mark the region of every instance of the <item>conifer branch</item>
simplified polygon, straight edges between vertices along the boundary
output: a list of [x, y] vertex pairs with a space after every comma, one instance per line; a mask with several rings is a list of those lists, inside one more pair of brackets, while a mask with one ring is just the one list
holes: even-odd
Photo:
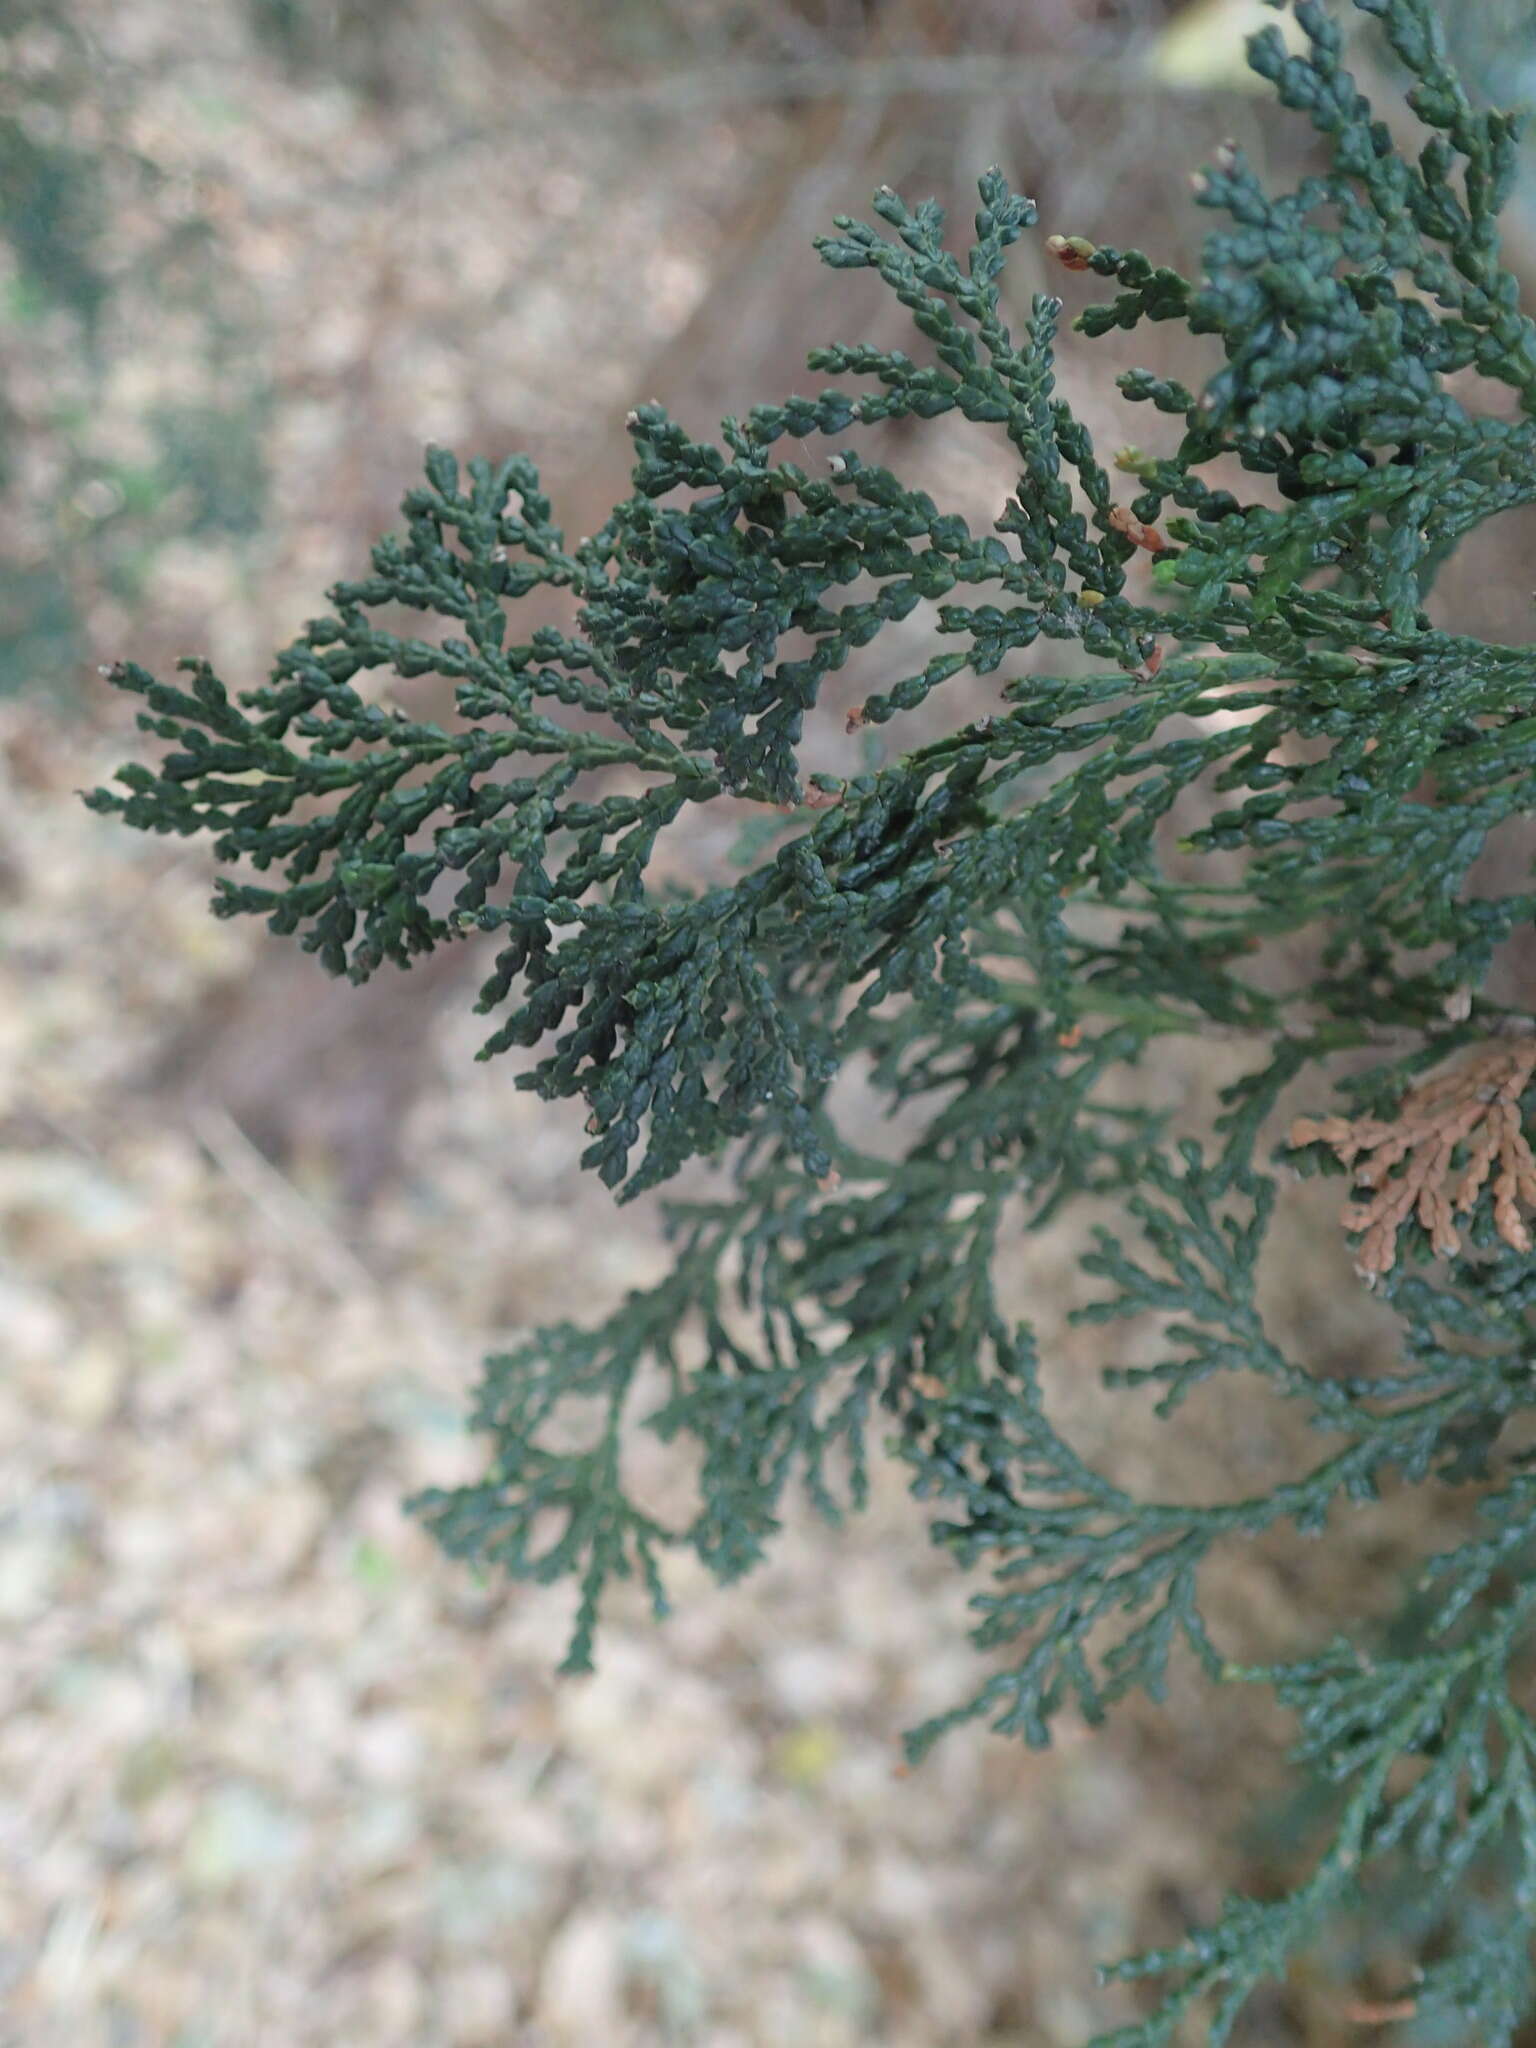
[[[1291, 1892], [1230, 1901], [1213, 1925], [1113, 1973], [1161, 1987], [1161, 2003], [1099, 2047], [1228, 2040], [1253, 1989], [1410, 1866], [1421, 1973], [1397, 2003], [1502, 2048], [1535, 2008], [1536, 1736], [1526, 1704], [1536, 1595], [1536, 1480], [1513, 1427], [1533, 1404], [1535, 1163], [1525, 1124], [1536, 1037], [1490, 1035], [1489, 968], [1536, 917], [1536, 890], [1473, 888], [1489, 836], [1536, 811], [1536, 651], [1441, 630], [1425, 609], [1438, 565], [1482, 523], [1536, 499], [1536, 329], [1499, 246], [1519, 123], [1474, 105], [1448, 65], [1432, 0], [1354, 0], [1396, 51], [1425, 141], [1404, 152], [1345, 64], [1341, 25], [1317, 0], [1295, 0], [1307, 53], [1258, 35], [1252, 64], [1318, 133], [1322, 167], [1280, 193], [1230, 144], [1198, 176], [1195, 201], [1217, 217], [1198, 279], [1078, 233], [1048, 238], [1065, 290], [1110, 286], [1074, 323], [1084, 339], [1158, 320], [1215, 340], [1222, 360], [1201, 388], [1135, 368], [1118, 381], [1153, 444], [1104, 462], [1054, 382], [1064, 299], [1041, 292], [1015, 333], [997, 279], [1038, 210], [988, 171], [968, 251], [951, 249], [940, 210], [887, 190], [818, 245], [832, 268], [871, 270], [911, 315], [914, 353], [845, 341], [811, 351], [820, 385], [694, 438], [655, 405], [633, 413], [634, 490], [593, 537], [569, 548], [529, 462], [429, 456], [404, 524], [277, 659], [267, 684], [236, 697], [200, 662], [180, 688], [125, 662], [111, 670], [166, 750], [86, 800], [142, 830], [212, 836], [224, 915], [256, 914], [355, 980], [483, 931], [499, 946], [478, 1007], [493, 1020], [484, 1055], [525, 1054], [521, 1085], [584, 1103], [588, 1165], [628, 1197], [703, 1159], [721, 1170], [715, 1196], [670, 1205], [671, 1269], [596, 1326], [538, 1329], [486, 1363], [473, 1417], [488, 1452], [481, 1477], [413, 1503], [453, 1554], [577, 1588], [568, 1668], [586, 1668], [611, 1584], [638, 1578], [660, 1615], [670, 1554], [687, 1547], [726, 1580], [758, 1562], [797, 1486], [824, 1517], [858, 1507], [882, 1442], [904, 1461], [942, 1547], [993, 1576], [976, 1603], [978, 1644], [1007, 1657], [911, 1745], [976, 1716], [1041, 1743], [1068, 1708], [1097, 1721], [1134, 1690], [1162, 1699], [1177, 1659], [1216, 1682], [1268, 1685], [1298, 1717], [1301, 1763], [1333, 1800], [1327, 1842]], [[1192, 1504], [1120, 1485], [1053, 1418], [1032, 1332], [997, 1285], [1013, 1217], [1034, 1230], [1087, 1196], [1116, 1209], [1085, 1255], [1110, 1388], [1155, 1387], [1162, 1427], [1218, 1375], [1264, 1384], [1329, 1439], [1305, 1468], [1268, 1489]], [[1349, 1508], [1392, 1486], [1481, 1491], [1482, 1530], [1425, 1562], [1433, 1610], [1361, 1617], [1358, 1636], [1287, 1667], [1251, 1664], [1206, 1619], [1211, 1558], [1281, 1525], [1349, 1542]], [[1300, 1090], [1296, 1164], [1344, 1166], [1364, 1192], [1344, 1220], [1403, 1335], [1392, 1371], [1336, 1370], [1288, 1353], [1264, 1318], [1257, 1275], [1280, 1192], [1263, 1147]], [[986, 532], [860, 454], [862, 427], [955, 415], [998, 436], [1018, 482]], [[847, 715], [867, 764], [844, 780], [814, 769], [805, 743], [829, 682], [892, 625], [917, 618], [936, 644]], [[1245, 1050], [1213, 1134], [1181, 1141], [1130, 1070], [1171, 1034]], [[655, 859], [659, 837], [703, 806], [756, 806], [744, 867], [681, 890]], [[626, 1491], [624, 1444], [644, 1427], [694, 1457], [699, 1506], [666, 1524]], [[879, 1150], [848, 1125], [832, 1083], [855, 1062], [909, 1142]], [[458, 716], [441, 727], [404, 708], [423, 674], [452, 681]], [[1162, 1356], [1116, 1364], [1113, 1332], [1130, 1317], [1162, 1332]], [[571, 630], [516, 624], [541, 588], [575, 601]], [[933, 735], [963, 673], [984, 693]], [[1064, 674], [1023, 657], [1053, 641], [1076, 648]], [[834, 446], [826, 468], [783, 458], [818, 437]]]

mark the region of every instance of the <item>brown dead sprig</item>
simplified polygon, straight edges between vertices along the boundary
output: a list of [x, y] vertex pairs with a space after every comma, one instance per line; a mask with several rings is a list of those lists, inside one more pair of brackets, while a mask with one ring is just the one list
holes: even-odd
[[1399, 1231], [1415, 1213], [1437, 1256], [1455, 1255], [1462, 1242], [1453, 1218], [1470, 1213], [1491, 1173], [1494, 1224], [1505, 1245], [1527, 1253], [1533, 1241], [1519, 1205], [1536, 1206], [1536, 1158], [1521, 1126], [1520, 1099], [1536, 1070], [1536, 1036], [1491, 1040], [1449, 1070], [1429, 1077], [1409, 1091], [1392, 1119], [1335, 1116], [1295, 1120], [1287, 1138], [1292, 1148], [1319, 1142], [1329, 1148], [1371, 1198], [1347, 1204], [1340, 1219], [1347, 1233], [1362, 1233], [1356, 1270], [1372, 1284], [1395, 1264]]
[[1154, 525], [1139, 520], [1126, 508], [1115, 504], [1109, 509], [1108, 522], [1111, 529], [1130, 541], [1136, 547], [1155, 554], [1167, 552], [1167, 543], [1159, 529]]

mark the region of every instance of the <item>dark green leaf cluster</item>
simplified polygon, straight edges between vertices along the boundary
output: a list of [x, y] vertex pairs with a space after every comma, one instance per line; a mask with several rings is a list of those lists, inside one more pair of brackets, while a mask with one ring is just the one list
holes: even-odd
[[[720, 444], [698, 442], [654, 405], [633, 414], [634, 494], [571, 548], [524, 458], [458, 465], [435, 449], [394, 537], [238, 703], [201, 663], [183, 688], [119, 666], [168, 752], [89, 800], [147, 830], [215, 835], [222, 915], [253, 911], [355, 980], [477, 931], [494, 937], [485, 1053], [525, 1048], [524, 1086], [586, 1103], [590, 1166], [630, 1195], [703, 1158], [729, 1165], [722, 1193], [672, 1205], [672, 1268], [596, 1328], [545, 1328], [487, 1364], [473, 1419], [491, 1447], [482, 1479], [415, 1504], [452, 1553], [581, 1588], [569, 1665], [584, 1668], [609, 1581], [638, 1575], [661, 1613], [667, 1552], [686, 1545], [725, 1579], [757, 1562], [796, 1483], [829, 1518], [863, 1498], [871, 1429], [908, 1465], [939, 1542], [994, 1577], [976, 1603], [978, 1643], [1000, 1653], [976, 1697], [911, 1738], [980, 1714], [1041, 1744], [1064, 1708], [1095, 1721], [1133, 1689], [1160, 1696], [1176, 1655], [1218, 1682], [1266, 1682], [1295, 1710], [1333, 1817], [1310, 1878], [1275, 1901], [1234, 1900], [1215, 1925], [1116, 1974], [1165, 1980], [1164, 2003], [1113, 2043], [1169, 2043], [1194, 2009], [1225, 2042], [1251, 1989], [1405, 1858], [1422, 1867], [1420, 2012], [1461, 2014], [1484, 2044], [1508, 2043], [1534, 2000], [1527, 1946], [1536, 1875], [1528, 1672], [1536, 1493], [1514, 1432], [1531, 1401], [1536, 1275], [1485, 1186], [1450, 1260], [1409, 1212], [1382, 1290], [1402, 1320], [1403, 1363], [1392, 1375], [1340, 1374], [1287, 1355], [1264, 1324], [1256, 1276], [1278, 1190], [1268, 1156], [1283, 1101], [1321, 1110], [1340, 1087], [1388, 1118], [1414, 1076], [1529, 1021], [1483, 992], [1498, 948], [1536, 915], [1536, 891], [1478, 893], [1469, 877], [1490, 836], [1536, 809], [1536, 654], [1436, 628], [1425, 608], [1436, 567], [1479, 524], [1536, 497], [1536, 332], [1500, 259], [1496, 217], [1514, 176], [1515, 122], [1473, 107], [1445, 60], [1430, 0], [1355, 0], [1390, 39], [1427, 141], [1405, 156], [1346, 70], [1342, 25], [1313, 0], [1297, 0], [1308, 55], [1258, 36], [1253, 64], [1320, 132], [1327, 167], [1278, 196], [1227, 146], [1200, 179], [1199, 203], [1224, 217], [1194, 283], [1132, 251], [1072, 252], [1119, 291], [1077, 322], [1087, 335], [1170, 319], [1220, 342], [1222, 365], [1198, 392], [1136, 369], [1120, 390], [1164, 419], [1161, 454], [1121, 453], [1118, 484], [1053, 384], [1060, 299], [1039, 294], [1015, 333], [998, 281], [1035, 208], [988, 172], [967, 259], [948, 250], [939, 209], [877, 195], [878, 227], [841, 219], [823, 260], [876, 272], [912, 315], [917, 353], [840, 343], [810, 357], [836, 383], [725, 423]], [[1010, 1236], [1085, 1196], [1117, 1198], [1122, 1225], [1093, 1239], [1094, 1323], [1159, 1318], [1165, 1357], [1108, 1371], [1110, 1385], [1153, 1387], [1171, 1428], [1192, 1389], [1221, 1375], [1254, 1375], [1318, 1433], [1318, 1456], [1270, 1492], [1200, 1506], [1139, 1496], [1095, 1469], [1051, 1417], [1032, 1336], [999, 1287]], [[1315, 1533], [1388, 1487], [1482, 1485], [1487, 1531], [1428, 1564], [1439, 1605], [1402, 1656], [1344, 1644], [1300, 1665], [1254, 1667], [1207, 1629], [1201, 1573], [1216, 1549], [1284, 1526]], [[856, 452], [859, 427], [954, 413], [1003, 437], [1018, 481], [988, 533]], [[869, 764], [848, 779], [806, 772], [826, 685], [891, 624], [918, 616], [939, 650], [865, 700]], [[1213, 1133], [1184, 1136], [1123, 1083], [1152, 1040], [1181, 1033], [1250, 1049]], [[658, 878], [658, 841], [695, 806], [772, 806], [747, 871], [686, 889]], [[624, 1458], [637, 1424], [693, 1447], [698, 1504], [668, 1523], [631, 1495]], [[847, 1124], [834, 1083], [854, 1063], [907, 1138], [877, 1153]], [[416, 719], [385, 683], [435, 674], [454, 685], [457, 723]], [[998, 678], [989, 710], [934, 725], [939, 695], [963, 675]], [[824, 476], [782, 456], [818, 436], [839, 443]], [[1062, 676], [1021, 657], [1042, 640], [1079, 649]], [[392, 622], [402, 607], [447, 629], [413, 638]]]

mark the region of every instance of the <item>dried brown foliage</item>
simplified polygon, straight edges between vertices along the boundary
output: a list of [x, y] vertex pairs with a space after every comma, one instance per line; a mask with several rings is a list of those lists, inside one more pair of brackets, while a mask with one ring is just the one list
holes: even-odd
[[1536, 1071], [1536, 1037], [1490, 1040], [1450, 1070], [1430, 1076], [1406, 1094], [1394, 1118], [1300, 1118], [1290, 1127], [1289, 1145], [1325, 1144], [1352, 1173], [1356, 1186], [1371, 1191], [1369, 1200], [1347, 1204], [1340, 1217], [1347, 1232], [1362, 1232], [1356, 1268], [1371, 1280], [1390, 1270], [1396, 1260], [1398, 1232], [1415, 1213], [1437, 1255], [1452, 1255], [1461, 1247], [1454, 1216], [1470, 1213], [1491, 1173], [1495, 1224], [1500, 1238], [1514, 1250], [1529, 1252], [1532, 1240], [1519, 1204], [1536, 1205], [1536, 1158], [1522, 1128], [1520, 1098]]
[[1155, 553], [1165, 551], [1167, 544], [1158, 528], [1138, 520], [1126, 509], [1117, 505], [1111, 508], [1109, 515], [1109, 525], [1131, 541], [1136, 547]]

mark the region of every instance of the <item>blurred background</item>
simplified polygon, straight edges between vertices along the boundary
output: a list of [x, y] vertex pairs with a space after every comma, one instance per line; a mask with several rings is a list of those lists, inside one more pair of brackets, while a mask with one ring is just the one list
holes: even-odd
[[[357, 991], [251, 926], [213, 922], [206, 848], [144, 840], [75, 800], [145, 744], [97, 664], [201, 653], [244, 688], [390, 524], [429, 439], [468, 454], [533, 453], [569, 534], [590, 532], [626, 485], [625, 409], [659, 396], [695, 428], [798, 386], [814, 341], [902, 338], [902, 313], [866, 278], [822, 271], [809, 238], [885, 182], [971, 214], [977, 172], [998, 162], [1056, 230], [1199, 261], [1187, 174], [1229, 133], [1279, 176], [1308, 163], [1312, 138], [1248, 90], [1241, 39], [1271, 13], [1235, 0], [200, 0], [0, 0], [0, 1505], [0, 2043], [6, 2048], [622, 2048], [1050, 2047], [1133, 2016], [1132, 1992], [1095, 1989], [1091, 1963], [1174, 1937], [1228, 1888], [1284, 1881], [1306, 1828], [1279, 1796], [1285, 1728], [1246, 1700], [1180, 1698], [1038, 1756], [970, 1730], [906, 1777], [899, 1734], [975, 1678], [961, 1582], [888, 1471], [865, 1519], [834, 1533], [796, 1509], [769, 1570], [724, 1594], [679, 1566], [670, 1624], [617, 1602], [592, 1679], [556, 1681], [570, 1596], [472, 1581], [400, 1515], [403, 1494], [474, 1469], [462, 1416], [479, 1355], [533, 1321], [599, 1311], [665, 1260], [653, 1207], [619, 1209], [578, 1174], [579, 1118], [516, 1092], [514, 1059], [476, 1066], [475, 959], [461, 948]], [[1404, 1520], [1390, 1501], [1337, 1586], [1317, 1550], [1238, 1561], [1214, 1591], [1256, 1655], [1297, 1649], [1398, 1582]], [[1243, 2041], [1322, 2044], [1364, 2039], [1391, 1939], [1354, 1929], [1255, 2004]], [[1330, 1221], [1298, 1208], [1275, 1314], [1315, 1357], [1389, 1344]], [[974, 519], [1001, 505], [1013, 475], [978, 433], [928, 433], [885, 453]], [[1026, 1302], [1070, 1387], [1090, 1385], [1104, 1337], [1065, 1325], [1079, 1289], [1068, 1228], [1030, 1256]], [[1118, 400], [1113, 373], [1168, 344], [1157, 334], [1065, 348], [1061, 385], [1110, 450], [1148, 428]], [[1470, 0], [1444, 12], [1475, 73], [1512, 98], [1536, 72], [1529, 6]], [[1269, 1469], [1279, 1437], [1216, 1412], [1175, 1451], [1191, 1484]], [[1483, 628], [1528, 638], [1528, 549], [1508, 546], [1460, 587]], [[1038, 238], [1019, 247], [1009, 287], [1021, 306], [1046, 280]]]

